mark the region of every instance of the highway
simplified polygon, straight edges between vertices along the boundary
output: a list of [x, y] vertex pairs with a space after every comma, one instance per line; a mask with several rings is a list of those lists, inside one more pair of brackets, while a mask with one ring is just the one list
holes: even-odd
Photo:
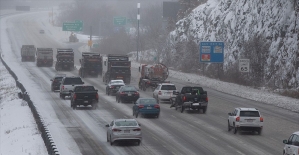
[[[73, 137], [83, 155], [110, 155], [119, 154], [128, 155], [139, 154], [154, 155], [158, 154], [165, 155], [211, 155], [215, 154], [236, 155], [267, 155], [282, 154], [284, 144], [282, 142], [283, 139], [287, 139], [291, 133], [298, 130], [299, 124], [299, 114], [270, 105], [241, 98], [207, 88], [203, 88], [208, 92], [209, 102], [208, 110], [206, 114], [196, 112], [186, 111], [182, 113], [171, 108], [169, 103], [161, 103], [161, 113], [159, 118], [148, 118], [138, 117], [137, 121], [142, 124], [143, 141], [140, 146], [130, 143], [119, 143], [113, 146], [106, 142], [106, 129], [105, 125], [117, 118], [134, 118], [132, 114], [132, 103], [117, 103], [114, 96], [109, 96], [105, 95], [105, 87], [101, 77], [97, 78], [84, 78], [83, 81], [87, 84], [94, 85], [99, 91], [100, 101], [96, 110], [86, 107], [82, 107], [77, 110], [73, 110], [70, 106], [70, 101], [59, 98], [59, 92], [50, 92], [50, 79], [57, 73], [54, 67], [36, 67], [35, 63], [31, 62], [20, 62], [20, 49], [23, 44], [33, 44], [37, 47], [66, 48], [73, 48], [75, 51], [75, 60], [76, 66], [80, 66], [79, 61], [81, 54], [78, 49], [83, 43], [70, 43], [60, 38], [55, 39], [56, 32], [52, 32], [49, 25], [47, 12], [11, 16], [7, 23], [9, 27], [7, 31], [12, 44], [12, 48], [15, 55], [15, 61], [19, 61], [23, 68], [24, 66], [32, 76], [32, 80], [36, 82], [40, 87], [36, 88], [48, 96], [45, 100], [49, 100], [57, 116], [68, 132]], [[264, 118], [264, 127], [262, 135], [247, 133], [241, 133], [235, 134], [227, 131], [227, 123], [228, 113], [233, 111], [234, 107], [254, 107], [259, 109]], [[137, 68], [132, 68], [132, 77], [131, 84], [138, 87], [139, 73]], [[195, 85], [171, 77], [167, 79], [180, 88], [186, 85]], [[148, 90], [144, 92], [140, 90], [140, 97], [152, 97], [152, 92]], [[71, 72], [59, 72], [72, 76], [78, 76], [78, 69]], [[44, 29], [46, 34], [39, 34], [39, 29]]]

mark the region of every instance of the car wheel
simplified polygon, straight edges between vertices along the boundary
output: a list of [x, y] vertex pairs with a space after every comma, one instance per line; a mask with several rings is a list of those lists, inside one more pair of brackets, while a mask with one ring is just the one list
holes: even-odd
[[261, 135], [262, 129], [258, 129], [257, 133], [258, 131], [258, 135]]
[[175, 106], [175, 110], [179, 109], [178, 108], [177, 103]]
[[228, 122], [228, 131], [231, 131], [231, 126], [230, 128], [229, 120]]
[[73, 110], [76, 110], [77, 105], [73, 104]]
[[205, 114], [207, 109], [207, 107], [204, 107], [203, 110], [204, 115]]
[[133, 111], [133, 117], [135, 114], [133, 109]]
[[109, 139], [110, 143], [111, 147], [113, 144], [112, 140], [111, 139], [111, 135], [110, 137], [110, 141]]
[[109, 142], [108, 133], [107, 134], [107, 142]]
[[156, 117], [159, 118], [159, 114], [157, 114]]
[[237, 132], [237, 126], [236, 128], [234, 124], [234, 129], [233, 133], [236, 134]]
[[138, 118], [138, 112], [135, 113], [136, 118]]
[[184, 109], [183, 105], [182, 107], [181, 105], [181, 113], [183, 113]]
[[137, 145], [140, 146], [141, 141], [139, 141], [141, 140], [137, 141]]
[[110, 95], [110, 93], [108, 89], [107, 94], [109, 97]]

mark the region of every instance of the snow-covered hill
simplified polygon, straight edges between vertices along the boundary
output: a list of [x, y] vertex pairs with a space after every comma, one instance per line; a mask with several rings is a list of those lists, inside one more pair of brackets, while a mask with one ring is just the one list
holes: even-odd
[[[299, 70], [298, 72], [299, 60], [296, 64], [296, 58], [299, 57], [299, 11], [296, 17], [295, 6], [295, 0], [208, 0], [208, 2], [197, 7], [185, 18], [177, 22], [175, 30], [171, 34], [172, 42], [175, 43], [193, 38], [197, 43], [200, 41], [225, 41], [225, 56], [224, 69], [229, 68], [231, 64], [235, 64], [239, 58], [245, 58], [244, 55], [247, 55], [252, 50], [244, 48], [246, 43], [250, 42], [254, 38], [263, 37], [266, 44], [268, 42], [267, 51], [259, 51], [265, 53], [264, 74], [266, 78], [266, 82], [273, 81], [281, 88], [297, 88], [299, 80]], [[294, 30], [296, 26], [297, 31]]]

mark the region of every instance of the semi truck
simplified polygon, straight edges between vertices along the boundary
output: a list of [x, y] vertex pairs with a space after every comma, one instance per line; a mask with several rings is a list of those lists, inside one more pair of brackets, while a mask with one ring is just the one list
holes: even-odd
[[103, 66], [102, 73], [102, 78], [106, 85], [109, 81], [119, 79], [124, 81], [125, 84], [130, 84], [131, 78], [131, 62], [128, 55], [111, 54], [107, 54], [109, 55], [102, 57], [102, 68]]
[[52, 67], [53, 63], [53, 49], [51, 48], [37, 48], [36, 57], [36, 63], [37, 67], [45, 66], [50, 67]]
[[57, 60], [55, 65], [55, 69], [58, 71], [65, 70], [73, 70], [74, 68], [74, 52], [72, 48], [57, 48], [57, 52], [56, 57]]
[[21, 50], [21, 60], [22, 62], [29, 61], [35, 62], [36, 47], [33, 45], [22, 45]]

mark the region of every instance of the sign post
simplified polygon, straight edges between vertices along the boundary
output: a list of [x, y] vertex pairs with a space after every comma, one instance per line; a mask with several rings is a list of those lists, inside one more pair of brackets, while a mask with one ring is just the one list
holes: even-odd
[[250, 62], [250, 60], [248, 59], [239, 59], [239, 71], [242, 72], [249, 72]]

